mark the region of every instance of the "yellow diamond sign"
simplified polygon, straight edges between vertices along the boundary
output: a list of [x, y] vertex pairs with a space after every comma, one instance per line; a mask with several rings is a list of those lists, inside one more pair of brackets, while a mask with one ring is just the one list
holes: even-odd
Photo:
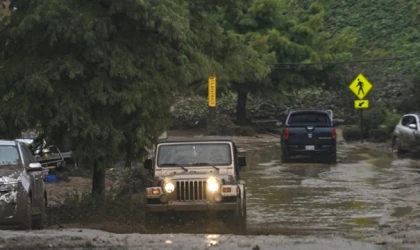
[[363, 99], [373, 87], [371, 83], [361, 74], [359, 74], [349, 86], [350, 90], [360, 99]]

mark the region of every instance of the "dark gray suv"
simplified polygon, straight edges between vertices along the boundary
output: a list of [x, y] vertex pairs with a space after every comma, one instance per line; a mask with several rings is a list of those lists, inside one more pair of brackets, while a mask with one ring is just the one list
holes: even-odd
[[24, 143], [17, 141], [10, 141], [0, 140], [0, 228], [18, 228], [26, 230], [31, 229], [42, 229], [46, 228], [47, 222], [47, 195], [45, 185], [42, 176], [42, 165], [36, 161], [31, 152]]

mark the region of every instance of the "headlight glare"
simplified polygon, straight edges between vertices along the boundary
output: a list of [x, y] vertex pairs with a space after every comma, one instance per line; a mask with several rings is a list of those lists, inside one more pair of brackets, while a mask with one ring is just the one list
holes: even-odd
[[213, 192], [217, 192], [220, 188], [220, 183], [217, 179], [213, 178], [209, 178], [207, 181], [207, 187], [208, 191]]
[[170, 193], [172, 193], [174, 191], [175, 187], [173, 183], [169, 182], [164, 185], [165, 192]]

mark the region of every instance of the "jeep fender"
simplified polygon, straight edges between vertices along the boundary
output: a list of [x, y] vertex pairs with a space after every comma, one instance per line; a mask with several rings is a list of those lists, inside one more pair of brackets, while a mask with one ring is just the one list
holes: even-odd
[[242, 184], [238, 184], [238, 186], [240, 189], [240, 195], [241, 209], [244, 210], [244, 208], [246, 205], [244, 201], [245, 201], [245, 197], [246, 189], [244, 185]]

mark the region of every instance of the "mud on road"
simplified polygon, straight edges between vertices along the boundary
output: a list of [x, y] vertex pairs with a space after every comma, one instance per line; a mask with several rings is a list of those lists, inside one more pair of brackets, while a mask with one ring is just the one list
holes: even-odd
[[[356, 143], [348, 144], [340, 140], [337, 164], [326, 164], [320, 161], [314, 163], [305, 158], [297, 159], [284, 165], [280, 159], [279, 139], [272, 136], [260, 135], [256, 137], [235, 137], [242, 153], [247, 156], [248, 165], [241, 173], [241, 178], [247, 187], [248, 197], [248, 236], [235, 236], [224, 230], [223, 225], [215, 223], [169, 226], [157, 231], [160, 235], [143, 234], [139, 235], [112, 234], [101, 231], [66, 229], [26, 233], [6, 231], [1, 232], [0, 246], [17, 246], [38, 238], [35, 242], [48, 241], [53, 247], [124, 246], [138, 246], [143, 243], [145, 248], [160, 249], [168, 248], [175, 249], [183, 244], [191, 249], [217, 248], [222, 249], [257, 249], [256, 244], [261, 249], [417, 249], [420, 242], [420, 161], [395, 157], [387, 144]], [[105, 229], [97, 225], [91, 228]], [[70, 183], [66, 183], [66, 188], [71, 188]], [[77, 225], [67, 225], [67, 227], [77, 227]]]

